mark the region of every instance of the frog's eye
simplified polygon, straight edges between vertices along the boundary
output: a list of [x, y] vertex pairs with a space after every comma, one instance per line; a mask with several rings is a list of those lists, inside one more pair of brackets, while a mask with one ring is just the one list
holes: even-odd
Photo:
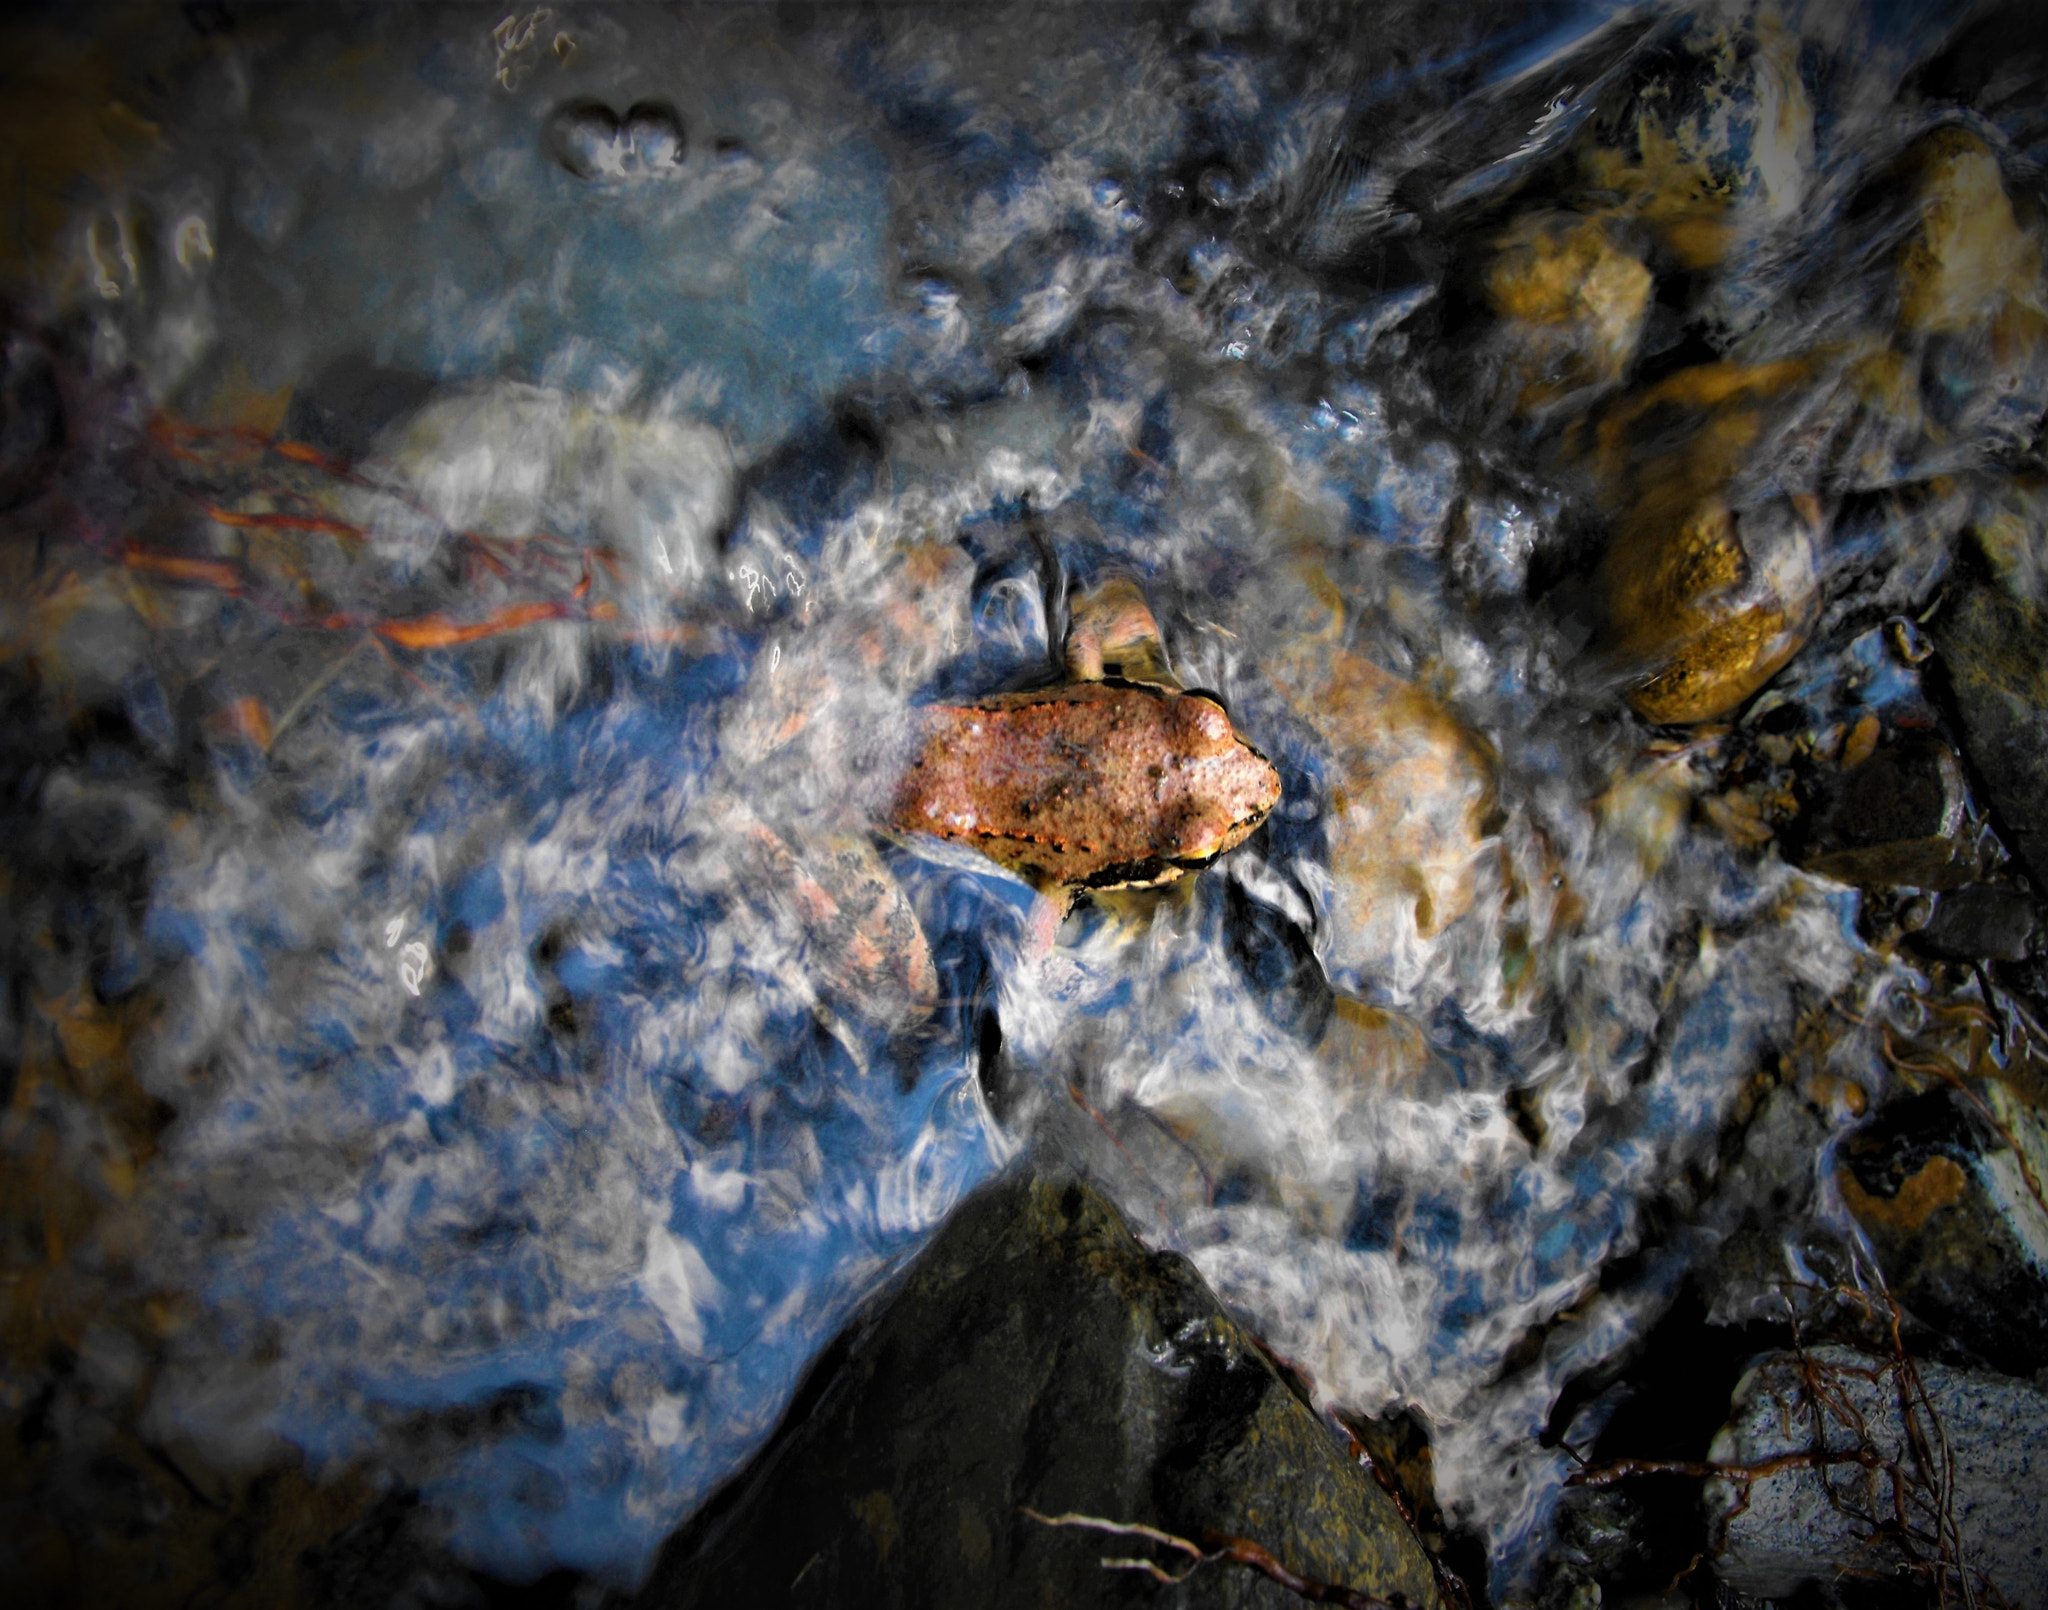
[[1227, 714], [1219, 703], [1205, 696], [1185, 695], [1175, 700], [1171, 714], [1173, 739], [1178, 748], [1197, 757], [1221, 755], [1230, 749], [1234, 736]]

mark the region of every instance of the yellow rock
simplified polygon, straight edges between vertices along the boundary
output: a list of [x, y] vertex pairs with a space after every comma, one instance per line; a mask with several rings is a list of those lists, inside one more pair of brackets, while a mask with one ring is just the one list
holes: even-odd
[[1591, 127], [1579, 146], [1579, 168], [1589, 207], [1605, 201], [1644, 224], [1669, 256], [1686, 269], [1704, 269], [1722, 261], [1742, 234], [1793, 219], [1804, 202], [1812, 161], [1814, 116], [1797, 68], [1799, 40], [1766, 10], [1750, 24], [1697, 25], [1673, 70], [1640, 84], [1621, 120]]
[[1529, 413], [1584, 387], [1614, 383], [1623, 376], [1639, 338], [1653, 283], [1649, 269], [1617, 245], [1599, 221], [1572, 213], [1533, 213], [1518, 219], [1501, 238], [1483, 279], [1487, 301], [1503, 322], [1501, 337], [1517, 412]]
[[1821, 519], [1811, 500], [1780, 500], [1737, 518], [1719, 498], [1707, 497], [1672, 528], [1632, 532], [1612, 546], [1598, 573], [1608, 617], [1608, 644], [1622, 658], [1651, 668], [1629, 695], [1629, 703], [1652, 722], [1697, 723], [1725, 713], [1755, 692], [1791, 659], [1805, 638], [1818, 588], [1813, 539]]
[[1813, 361], [1801, 358], [1760, 365], [1711, 364], [1680, 372], [1610, 408], [1595, 429], [1588, 464], [1616, 513], [1614, 537], [1595, 577], [1606, 615], [1606, 647], [1644, 672], [1629, 701], [1651, 721], [1692, 724], [1725, 713], [1759, 688], [1798, 651], [1818, 592], [1814, 542], [1824, 521], [1813, 499], [1779, 499], [1738, 512], [1727, 502], [1728, 487], [1765, 435], [1778, 404], [1813, 375]]
[[1273, 674], [1299, 716], [1317, 731], [1331, 761], [1330, 868], [1337, 885], [1334, 960], [1340, 965], [1402, 942], [1405, 930], [1431, 938], [1470, 908], [1494, 799], [1491, 761], [1482, 743], [1430, 694], [1345, 649], [1316, 645], [1298, 648], [1275, 663]]
[[1900, 250], [1897, 267], [1898, 317], [1902, 333], [1916, 335], [1959, 331], [2004, 316], [2008, 345], [2031, 340], [2041, 317], [2041, 243], [2022, 229], [2003, 185], [1996, 156], [1981, 140], [1961, 128], [1947, 127], [1928, 135], [1908, 154], [1907, 169], [1913, 176], [1922, 212], [1919, 228]]

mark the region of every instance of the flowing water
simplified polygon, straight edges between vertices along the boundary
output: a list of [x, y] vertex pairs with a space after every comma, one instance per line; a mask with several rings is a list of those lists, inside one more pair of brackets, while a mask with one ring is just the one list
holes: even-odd
[[[1180, 1249], [1331, 1407], [1426, 1416], [1445, 1508], [1488, 1540], [1497, 1598], [1528, 1590], [1570, 1457], [1545, 1430], [1564, 1385], [1627, 1347], [1750, 1203], [1713, 1190], [1722, 1136], [1750, 1078], [1831, 1010], [1830, 1066], [1880, 1086], [1873, 1024], [1910, 973], [1858, 937], [1858, 895], [1720, 830], [1692, 802], [1762, 712], [1794, 702], [1822, 727], [1927, 719], [1921, 687], [1878, 623], [1925, 598], [1944, 560], [1899, 523], [1838, 521], [1817, 548], [1829, 626], [1735, 730], [1650, 729], [1621, 703], [1628, 670], [1591, 639], [1582, 578], [1601, 529], [1594, 498], [1509, 407], [1466, 266], [1628, 86], [1710, 26], [1764, 30], [1720, 116], [1750, 213], [1726, 259], [1651, 308], [1638, 362], [1736, 350], [1759, 363], [1863, 318], [1888, 237], [1852, 203], [1934, 117], [1911, 88], [1955, 21], [1934, 7], [1788, 5], [1770, 17], [1591, 4], [1319, 6], [1178, 7], [301, 9], [45, 26], [52, 72], [131, 74], [109, 157], [64, 184], [14, 317], [11, 418], [62, 405], [66, 445], [9, 517], [11, 1034], [119, 1035], [152, 1138], [130, 1156], [107, 1090], [17, 1075], [9, 1139], [102, 1204], [93, 1280], [176, 1308], [139, 1417], [151, 1435], [243, 1469], [296, 1449], [315, 1472], [368, 1468], [421, 1491], [468, 1562], [515, 1579], [564, 1565], [630, 1584], [666, 1533], [764, 1438], [809, 1359], [964, 1194], [1028, 1145], [1055, 1146], [1102, 1176], [1152, 1244]], [[1027, 888], [978, 858], [875, 837], [916, 704], [1047, 680], [1076, 590], [1119, 572], [1141, 578], [1182, 682], [1217, 691], [1286, 786], [1266, 828], [1199, 879], [1081, 906], [1046, 951]], [[2026, 108], [1973, 123], [2032, 172]], [[930, 945], [936, 1005], [905, 981], [906, 911]], [[79, 1345], [119, 1379], [132, 1345], [104, 1326]], [[1758, 444], [1748, 474], [1786, 474], [1792, 433]], [[42, 1366], [16, 1359], [3, 1388], [21, 1413]]]

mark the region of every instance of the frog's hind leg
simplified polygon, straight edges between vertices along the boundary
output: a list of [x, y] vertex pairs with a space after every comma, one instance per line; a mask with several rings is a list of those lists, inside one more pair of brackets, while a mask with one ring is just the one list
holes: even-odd
[[1058, 933], [1075, 904], [1073, 891], [1057, 889], [1038, 891], [1030, 906], [1023, 939], [1024, 959], [1039, 964], [1051, 956], [1056, 946]]
[[1106, 676], [1178, 690], [1181, 686], [1169, 666], [1158, 624], [1136, 580], [1120, 575], [1107, 578], [1076, 598], [1072, 604], [1065, 646], [1065, 670], [1076, 681], [1099, 681]]

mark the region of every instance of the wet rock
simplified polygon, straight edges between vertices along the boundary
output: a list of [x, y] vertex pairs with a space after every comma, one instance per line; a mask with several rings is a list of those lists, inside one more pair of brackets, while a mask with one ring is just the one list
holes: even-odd
[[1815, 365], [1803, 357], [1762, 364], [1714, 363], [1683, 369], [1619, 399], [1569, 439], [1613, 519], [1611, 540], [1594, 577], [1608, 652], [1640, 673], [1629, 702], [1650, 720], [1692, 724], [1730, 711], [1777, 673], [1802, 644], [1816, 610], [1819, 579], [1816, 552], [1826, 524], [1820, 504], [1810, 493], [1779, 485], [1764, 451], [1811, 388]]
[[1935, 131], [1915, 146], [1906, 159], [1920, 208], [1920, 224], [1901, 249], [1896, 270], [1899, 326], [1909, 336], [1969, 330], [2003, 318], [2016, 321], [2008, 336], [2019, 338], [2022, 326], [2039, 329], [2040, 312], [2025, 305], [2039, 300], [2042, 263], [2040, 243], [2021, 228], [2005, 189], [1996, 155], [1976, 135], [1953, 125]]
[[1979, 138], [1959, 127], [1940, 128], [1915, 146], [1902, 166], [1917, 201], [1918, 223], [1900, 250], [1895, 273], [1898, 344], [1918, 385], [1907, 409], [1915, 405], [1930, 444], [1973, 455], [1994, 446], [2021, 447], [2030, 439], [2048, 402], [2048, 377], [2041, 360], [2048, 351], [2048, 316], [2043, 316], [2042, 243], [2021, 226], [2002, 181], [1997, 157]]
[[1622, 660], [1651, 667], [1628, 695], [1628, 702], [1649, 721], [1684, 724], [1702, 722], [1732, 710], [1771, 679], [1798, 651], [1810, 624], [1817, 588], [1813, 545], [1818, 511], [1779, 502], [1739, 515], [1718, 497], [1707, 497], [1671, 525], [1652, 528], [1640, 510], [1619, 534], [1600, 570], [1611, 650]]
[[1615, 384], [1621, 379], [1635, 351], [1650, 299], [1653, 277], [1640, 260], [1619, 246], [1600, 221], [1570, 213], [1533, 213], [1516, 220], [1501, 237], [1483, 278], [1487, 303], [1502, 322], [1495, 344], [1500, 354], [1502, 398], [1518, 413], [1530, 415], [1588, 388]]
[[1577, 155], [1585, 203], [1606, 202], [1645, 225], [1676, 266], [1694, 271], [1719, 264], [1744, 233], [1796, 219], [1806, 194], [1813, 157], [1813, 113], [1798, 70], [1799, 40], [1762, 8], [1746, 19], [1733, 8], [1694, 22], [1671, 49], [1654, 58], [1621, 98], [1590, 126]]
[[1949, 747], [1927, 733], [1910, 733], [1877, 750], [1861, 764], [1828, 780], [1804, 813], [1799, 832], [1800, 861], [1809, 871], [1867, 888], [1908, 887], [1958, 889], [1976, 874], [1976, 859], [1965, 833], [1965, 790], [1960, 763]]
[[1890, 1104], [1841, 1146], [1834, 1177], [1843, 1202], [1867, 1234], [1890, 1289], [1911, 1312], [2000, 1369], [2024, 1375], [2048, 1365], [2048, 1212], [2036, 1195], [2048, 1168], [2048, 1125], [1997, 1085], [1973, 1086], [2007, 1133], [1999, 1135], [1980, 1110], [1946, 1088]]
[[[671, 1540], [638, 1603], [663, 1610], [695, 1604], [1140, 1605], [1158, 1601], [1159, 1585], [1138, 1573], [1103, 1569], [1102, 1557], [1144, 1554], [1142, 1540], [1049, 1526], [1026, 1515], [1074, 1512], [1156, 1526], [1198, 1540], [1207, 1528], [1256, 1540], [1297, 1573], [1426, 1607], [1440, 1604], [1428, 1559], [1392, 1504], [1224, 1312], [1183, 1258], [1144, 1252], [1103, 1198], [1082, 1184], [1015, 1174], [964, 1205], [891, 1297], [857, 1319], [812, 1370], [776, 1436], [759, 1457]], [[1210, 1564], [1175, 1595], [1176, 1604], [1290, 1606], [1296, 1597], [1244, 1568]]]
[[1350, 966], [1399, 944], [1404, 930], [1430, 938], [1466, 912], [1472, 903], [1487, 818], [1494, 804], [1490, 760], [1479, 739], [1431, 694], [1345, 649], [1291, 654], [1273, 668], [1296, 713], [1318, 731], [1330, 752], [1329, 865], [1337, 884], [1331, 961]]
[[2009, 519], [1980, 523], [1976, 539], [1992, 570], [1960, 581], [1932, 629], [1965, 753], [1988, 794], [2000, 836], [2039, 886], [2048, 887], [2048, 641], [2038, 592], [2044, 532], [2037, 513], [2026, 519], [2008, 509]]
[[2023, 224], [2003, 184], [1997, 155], [1974, 134], [1950, 125], [1917, 142], [1872, 191], [1874, 208], [1903, 207], [1889, 293], [1889, 331], [1875, 323], [1840, 348], [1842, 383], [1829, 407], [1843, 412], [1840, 428], [1824, 455], [1836, 485], [1864, 489], [1950, 475], [1978, 467], [1989, 457], [2025, 450], [2048, 406], [2048, 332], [2039, 233]]
[[2028, 955], [2036, 924], [2033, 901], [2022, 892], [2004, 884], [1968, 884], [1940, 896], [1930, 920], [1914, 934], [1914, 945], [1937, 956], [1957, 960], [2023, 960]]
[[1791, 1456], [1786, 1466], [1747, 1484], [1717, 1478], [1704, 1490], [1718, 1576], [1740, 1593], [1775, 1599], [1851, 1573], [1916, 1580], [1929, 1597], [1962, 1597], [1957, 1579], [1939, 1580], [1939, 1561], [1954, 1565], [1957, 1541], [1977, 1602], [1985, 1602], [1987, 1583], [2019, 1610], [2048, 1607], [2048, 1456], [2048, 1397], [2032, 1386], [1985, 1373], [1920, 1363], [1916, 1383], [1895, 1361], [1830, 1347], [1766, 1356], [1742, 1381], [1712, 1455], [1717, 1462], [1747, 1466]]
[[[1630, 1352], [1569, 1382], [1551, 1411], [1550, 1431], [1596, 1467], [1616, 1462], [1691, 1462], [1703, 1459], [1726, 1414], [1729, 1396], [1759, 1350], [1788, 1340], [1781, 1328], [1709, 1324], [1700, 1294], [1687, 1287]], [[1569, 1484], [1558, 1499], [1556, 1544], [1546, 1558], [1544, 1578], [1534, 1600], [1540, 1610], [1561, 1610], [1588, 1602], [1644, 1606], [1700, 1556], [1705, 1542], [1697, 1485], [1678, 1479], [1632, 1479], [1608, 1485]]]

